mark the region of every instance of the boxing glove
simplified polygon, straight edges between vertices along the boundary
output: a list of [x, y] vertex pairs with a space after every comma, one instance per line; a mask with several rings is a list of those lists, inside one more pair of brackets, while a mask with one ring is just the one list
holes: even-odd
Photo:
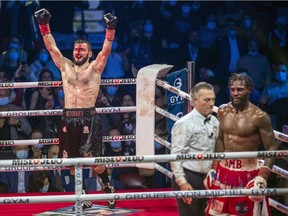
[[117, 22], [117, 17], [111, 14], [112, 13], [108, 13], [104, 15], [102, 21], [103, 19], [103, 23], [104, 22], [107, 29], [110, 30], [114, 30], [116, 28]]
[[49, 24], [51, 17], [51, 13], [50, 15], [49, 11], [44, 8], [42, 9], [41, 9], [35, 12], [34, 15], [39, 25], [40, 31], [42, 36], [43, 36], [50, 33], [50, 31], [51, 33]]
[[[256, 177], [247, 183], [246, 188], [247, 189], [265, 189], [267, 186], [267, 182], [264, 178], [260, 176], [256, 176]], [[264, 196], [262, 195], [250, 195], [249, 198], [251, 201], [256, 202], [261, 202], [263, 200]]]
[[215, 180], [216, 171], [214, 169], [210, 169], [212, 170], [209, 170], [207, 174], [205, 179], [203, 180], [203, 184], [206, 189], [212, 189], [212, 186]]

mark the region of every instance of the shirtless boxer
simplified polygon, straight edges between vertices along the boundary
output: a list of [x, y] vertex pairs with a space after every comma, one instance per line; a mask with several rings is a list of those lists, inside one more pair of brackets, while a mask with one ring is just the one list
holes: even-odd
[[[220, 125], [220, 134], [216, 142], [215, 149], [216, 152], [225, 152], [257, 151], [260, 143], [263, 143], [265, 150], [276, 150], [277, 148], [271, 123], [269, 116], [249, 101], [249, 95], [253, 88], [253, 82], [249, 76], [241, 74], [235, 74], [230, 77], [228, 83], [230, 91], [231, 102], [220, 107], [217, 114]], [[273, 164], [273, 159], [266, 159], [264, 165], [259, 163], [257, 158], [249, 159], [233, 159], [228, 160], [214, 161], [213, 167], [217, 170], [213, 179], [208, 179], [214, 175], [207, 176], [206, 189], [225, 189], [256, 188], [265, 188], [267, 185], [267, 180], [269, 176], [270, 170]], [[267, 201], [267, 197], [259, 196], [247, 196], [245, 197], [214, 197], [209, 199], [208, 205], [206, 211], [206, 215], [243, 215], [247, 216], [264, 215], [270, 215], [269, 210], [269, 205]]]
[[[57, 47], [54, 39], [50, 31], [49, 22], [52, 16], [45, 8], [35, 12], [35, 16], [39, 24], [40, 31], [43, 37], [44, 42], [54, 62], [61, 72], [63, 84], [64, 96], [64, 104], [63, 115], [60, 123], [59, 136], [59, 143], [60, 147], [59, 156], [72, 158], [77, 157], [98, 157], [102, 155], [102, 137], [99, 118], [96, 114], [95, 108], [95, 104], [99, 91], [101, 79], [101, 74], [103, 71], [110, 53], [117, 23], [117, 18], [109, 13], [102, 16], [106, 26], [106, 31], [105, 40], [102, 49], [98, 54], [95, 60], [90, 62], [89, 60], [92, 55], [92, 51], [91, 44], [84, 40], [78, 40], [74, 42], [73, 57], [73, 62], [63, 56]], [[103, 189], [106, 193], [114, 193], [114, 188], [110, 183], [108, 177], [107, 168], [103, 165], [93, 166], [93, 171], [102, 179]], [[115, 199], [108, 202], [108, 208], [115, 208], [116, 203]], [[92, 206], [92, 203], [88, 204], [84, 203], [83, 208]]]

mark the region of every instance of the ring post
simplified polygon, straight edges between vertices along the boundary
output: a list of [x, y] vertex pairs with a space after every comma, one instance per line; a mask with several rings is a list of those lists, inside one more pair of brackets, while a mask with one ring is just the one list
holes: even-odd
[[78, 198], [82, 195], [83, 185], [82, 166], [76, 165], [75, 168], [75, 193], [77, 197], [76, 199], [75, 206], [75, 215], [77, 216], [81, 216], [82, 214], [82, 203], [80, 199]]
[[[137, 76], [136, 87], [136, 135], [136, 155], [155, 155], [154, 146], [155, 112], [155, 99], [156, 79], [159, 78], [164, 77], [173, 66], [171, 65], [167, 65], [153, 64], [140, 69]], [[150, 169], [154, 169], [154, 163], [137, 164], [137, 167], [145, 168]]]

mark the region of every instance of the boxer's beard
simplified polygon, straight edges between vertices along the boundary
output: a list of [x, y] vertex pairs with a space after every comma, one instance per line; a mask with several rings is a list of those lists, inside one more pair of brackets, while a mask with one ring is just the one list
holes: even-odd
[[73, 63], [78, 66], [82, 66], [83, 64], [87, 62], [88, 58], [88, 54], [84, 57], [83, 58], [83, 59], [79, 61], [76, 61], [75, 57], [73, 55]]
[[231, 102], [233, 106], [234, 107], [238, 109], [242, 108], [246, 105], [248, 100], [249, 100], [249, 96], [247, 97], [248, 96], [240, 98], [239, 102], [235, 103], [233, 99], [234, 98], [231, 98]]

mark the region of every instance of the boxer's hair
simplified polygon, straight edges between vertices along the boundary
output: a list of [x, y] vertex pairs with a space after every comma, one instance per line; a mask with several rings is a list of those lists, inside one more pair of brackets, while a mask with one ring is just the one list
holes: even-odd
[[77, 40], [74, 42], [74, 47], [75, 45], [75, 44], [86, 43], [90, 52], [92, 50], [92, 46], [91, 43], [86, 40], [80, 39], [78, 40]]
[[212, 85], [206, 82], [200, 82], [198, 83], [194, 86], [193, 87], [190, 93], [191, 99], [193, 98], [197, 98], [198, 96], [198, 94], [201, 89], [205, 89], [214, 91], [214, 89]]
[[252, 90], [254, 86], [254, 84], [252, 80], [248, 75], [240, 73], [241, 74], [234, 74], [229, 77], [228, 82], [228, 87], [230, 87], [233, 83], [233, 82], [238, 80], [248, 88]]

